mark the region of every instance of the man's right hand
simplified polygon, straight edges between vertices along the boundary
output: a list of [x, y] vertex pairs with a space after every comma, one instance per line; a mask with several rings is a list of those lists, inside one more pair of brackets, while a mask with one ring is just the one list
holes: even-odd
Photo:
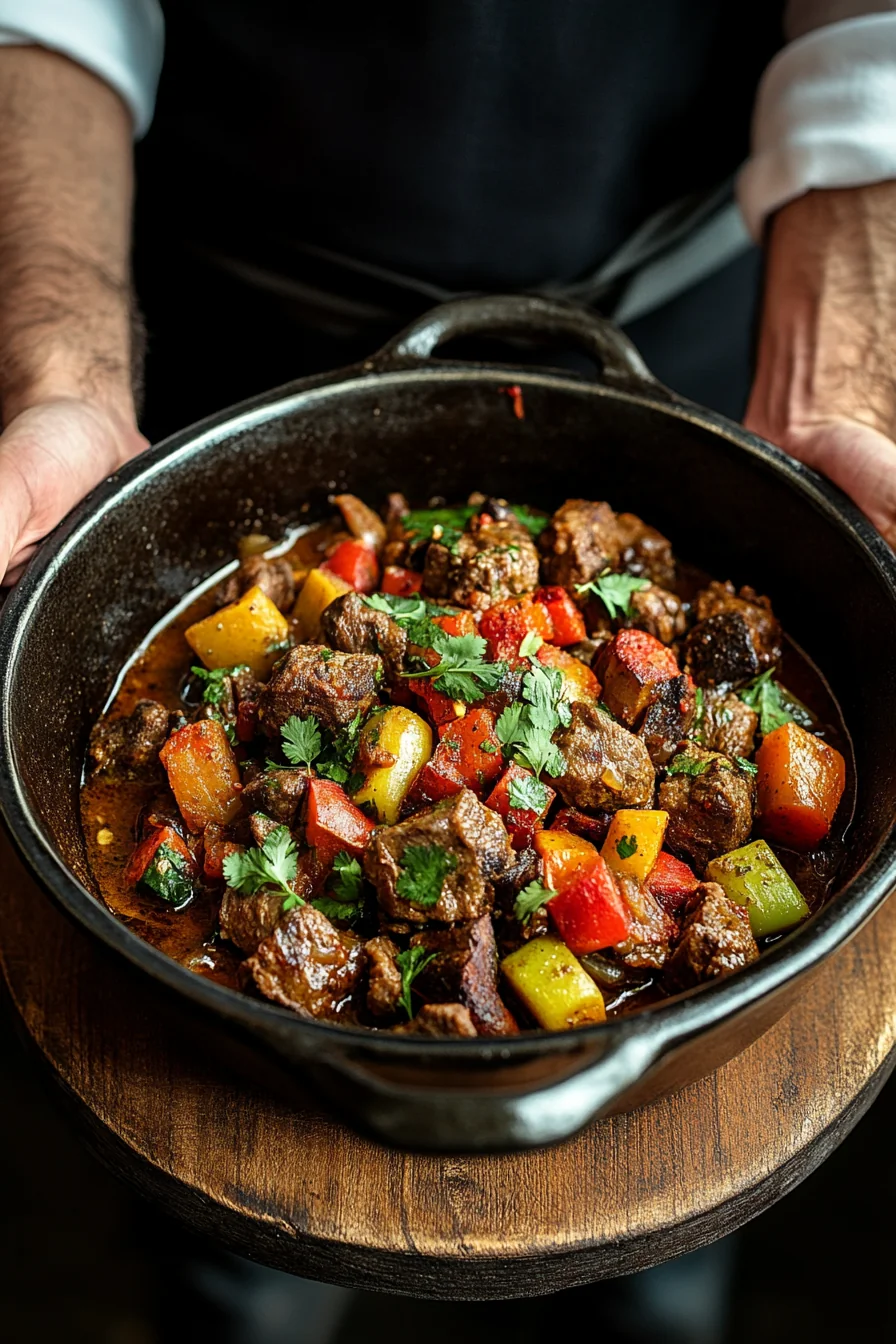
[[39, 543], [95, 485], [149, 445], [127, 415], [74, 397], [61, 397], [28, 407], [14, 417], [0, 438], [0, 583], [14, 583]]

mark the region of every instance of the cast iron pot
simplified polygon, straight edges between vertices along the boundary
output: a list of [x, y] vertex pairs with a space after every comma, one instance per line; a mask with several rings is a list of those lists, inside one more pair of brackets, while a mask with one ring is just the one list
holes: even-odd
[[[463, 1151], [521, 1148], [564, 1138], [596, 1115], [629, 1108], [700, 1077], [745, 1047], [784, 1012], [822, 960], [861, 927], [896, 883], [894, 743], [896, 739], [896, 562], [878, 535], [835, 488], [742, 428], [671, 394], [650, 375], [630, 343], [610, 325], [567, 305], [520, 297], [457, 301], [425, 316], [363, 366], [289, 385], [177, 434], [103, 484], [49, 539], [4, 608], [0, 628], [2, 739], [0, 802], [10, 832], [45, 889], [86, 929], [176, 995], [185, 1019], [203, 1019], [241, 1055], [247, 1040], [319, 1089], [357, 1123], [396, 1145]], [[820, 913], [747, 970], [621, 1021], [569, 1032], [495, 1040], [428, 1041], [306, 1022], [269, 1003], [241, 996], [185, 970], [131, 933], [98, 901], [79, 824], [78, 791], [87, 734], [126, 658], [181, 595], [232, 559], [237, 533], [260, 527], [273, 535], [290, 522], [329, 516], [328, 495], [344, 489], [376, 502], [397, 487], [419, 504], [438, 494], [456, 502], [476, 488], [551, 510], [569, 495], [605, 499], [641, 515], [671, 536], [678, 553], [717, 575], [770, 592], [786, 629], [829, 676], [854, 738], [859, 794], [839, 893]], [[594, 379], [542, 369], [473, 365], [432, 358], [439, 345], [457, 336], [521, 335], [584, 351], [600, 368]], [[526, 417], [515, 416], [509, 385], [521, 387]]]

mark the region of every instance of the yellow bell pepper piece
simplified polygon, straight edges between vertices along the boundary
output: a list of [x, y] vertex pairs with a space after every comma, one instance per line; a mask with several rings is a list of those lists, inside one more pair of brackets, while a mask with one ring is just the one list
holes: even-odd
[[753, 935], [758, 938], [778, 933], [807, 917], [810, 913], [808, 903], [765, 840], [758, 840], [710, 861], [706, 873], [707, 880], [718, 883], [732, 902], [747, 908]]
[[324, 610], [337, 598], [353, 590], [350, 585], [336, 575], [329, 574], [317, 568], [313, 568], [309, 571], [298, 597], [293, 614], [298, 624], [302, 639], [307, 642], [319, 640], [321, 632], [321, 617]]
[[612, 871], [644, 882], [654, 867], [661, 851], [668, 820], [668, 812], [661, 810], [621, 809], [615, 813], [600, 853]]
[[577, 959], [560, 939], [551, 934], [529, 940], [504, 959], [500, 965], [510, 985], [541, 1026], [548, 1030], [560, 1030], [604, 1021], [606, 1016], [604, 1001], [599, 989]]
[[185, 633], [186, 640], [208, 669], [247, 665], [256, 677], [265, 679], [284, 650], [280, 647], [289, 635], [288, 621], [260, 587], [254, 586], [238, 600], [189, 627]]
[[356, 804], [371, 804], [380, 822], [390, 826], [397, 822], [401, 805], [415, 778], [432, 753], [432, 732], [429, 725], [418, 715], [405, 707], [393, 706], [372, 715], [362, 730], [359, 741], [359, 757], [363, 761], [365, 747], [393, 756], [392, 763], [374, 766], [366, 770], [363, 785], [352, 795]]

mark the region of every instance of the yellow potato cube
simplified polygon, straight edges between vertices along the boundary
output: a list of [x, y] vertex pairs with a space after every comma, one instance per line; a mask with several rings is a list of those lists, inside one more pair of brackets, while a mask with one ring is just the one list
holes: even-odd
[[335, 599], [353, 590], [350, 585], [336, 575], [315, 568], [310, 570], [300, 591], [293, 613], [298, 624], [301, 637], [306, 643], [320, 639], [322, 613]]
[[189, 627], [185, 633], [186, 640], [208, 669], [247, 665], [258, 678], [266, 678], [283, 651], [282, 646], [289, 633], [288, 621], [259, 586], [250, 589], [238, 600]]
[[615, 813], [601, 851], [602, 856], [610, 869], [617, 873], [635, 878], [640, 882], [644, 882], [654, 867], [661, 851], [668, 820], [668, 812], [660, 810], [621, 809]]

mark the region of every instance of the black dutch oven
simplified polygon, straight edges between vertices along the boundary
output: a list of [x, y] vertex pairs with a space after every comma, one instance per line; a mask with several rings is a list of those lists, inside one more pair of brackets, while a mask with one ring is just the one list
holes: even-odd
[[[175, 1010], [208, 1026], [240, 1056], [247, 1042], [320, 1090], [353, 1120], [387, 1141], [411, 1147], [466, 1151], [520, 1148], [561, 1139], [595, 1116], [632, 1107], [702, 1076], [753, 1041], [788, 1008], [822, 960], [860, 928], [896, 883], [896, 773], [892, 766], [896, 727], [896, 562], [887, 545], [842, 495], [818, 476], [724, 418], [679, 399], [659, 384], [621, 333], [582, 310], [536, 298], [496, 298], [454, 302], [426, 315], [363, 366], [287, 385], [172, 437], [104, 483], [50, 538], [5, 606], [0, 623], [2, 742], [0, 797], [6, 825], [46, 891], [87, 930], [177, 996]], [[649, 520], [671, 537], [679, 554], [715, 574], [771, 592], [785, 628], [828, 675], [854, 739], [859, 794], [838, 893], [816, 916], [739, 974], [625, 1019], [574, 1031], [497, 1040], [428, 1041], [307, 1022], [272, 1004], [241, 996], [186, 970], [135, 936], [103, 906], [87, 865], [77, 805], [86, 736], [125, 659], [180, 596], [233, 557], [237, 532], [262, 525], [271, 535], [292, 522], [329, 516], [328, 495], [346, 489], [375, 502], [397, 487], [419, 504], [436, 494], [457, 502], [475, 488], [550, 510], [568, 496], [604, 498]], [[432, 357], [453, 338], [486, 335], [525, 337], [582, 351], [599, 366], [594, 379], [540, 368], [472, 365]], [[506, 388], [520, 386], [526, 416], [517, 419]]]

